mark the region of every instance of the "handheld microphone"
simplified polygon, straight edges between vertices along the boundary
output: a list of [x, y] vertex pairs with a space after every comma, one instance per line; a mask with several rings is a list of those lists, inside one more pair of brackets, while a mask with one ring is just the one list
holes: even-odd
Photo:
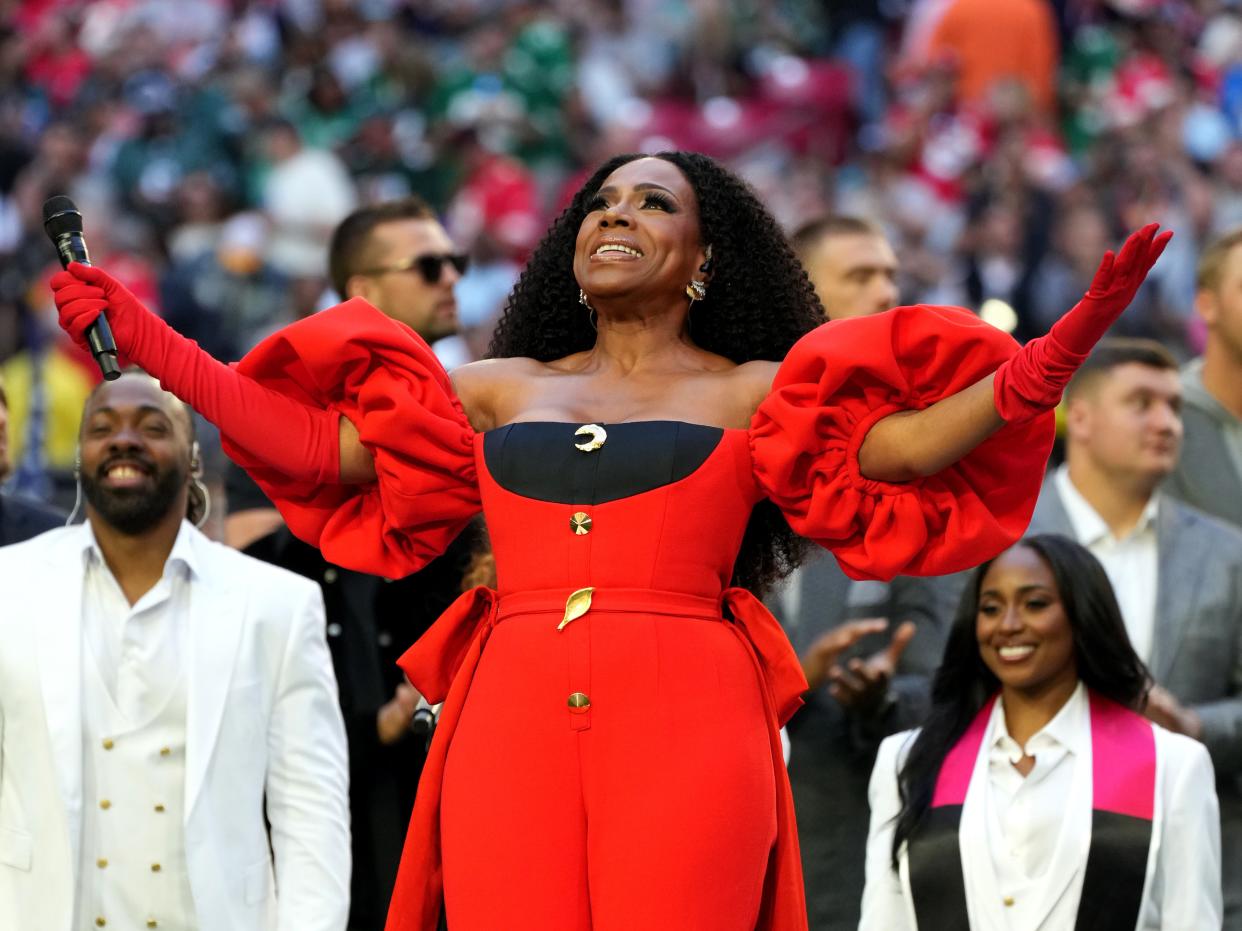
[[434, 731], [441, 708], [440, 704], [432, 705], [420, 695], [419, 701], [413, 714], [410, 724], [410, 730], [418, 737], [428, 744]]
[[[89, 256], [83, 235], [83, 225], [82, 216], [71, 199], [67, 196], [57, 195], [46, 200], [43, 205], [44, 228], [56, 249], [63, 269], [67, 267], [71, 261], [90, 265]], [[87, 329], [85, 335], [91, 351], [105, 379], [114, 380], [120, 376], [116, 345], [105, 315], [101, 314]]]

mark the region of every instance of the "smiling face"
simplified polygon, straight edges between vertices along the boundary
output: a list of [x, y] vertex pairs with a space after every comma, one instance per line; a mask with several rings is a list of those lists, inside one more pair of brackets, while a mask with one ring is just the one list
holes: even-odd
[[995, 559], [981, 580], [976, 621], [976, 636], [982, 660], [1005, 688], [1034, 693], [1044, 693], [1061, 688], [1071, 689], [1078, 679], [1072, 629], [1051, 570], [1045, 561], [1033, 550], [1019, 543]]
[[698, 200], [688, 180], [673, 163], [657, 158], [640, 158], [621, 166], [609, 175], [587, 206], [588, 211], [577, 233], [574, 262], [574, 276], [588, 297], [606, 300], [616, 298], [645, 299], [655, 298], [687, 300], [684, 290], [692, 278], [703, 280], [706, 274], [698, 270], [706, 258], [700, 238]]
[[179, 516], [185, 514], [191, 442], [188, 415], [184, 407], [152, 379], [142, 374], [129, 374], [101, 386], [88, 402], [81, 431], [81, 481], [89, 515], [128, 535], [138, 535], [154, 527], [175, 508]]

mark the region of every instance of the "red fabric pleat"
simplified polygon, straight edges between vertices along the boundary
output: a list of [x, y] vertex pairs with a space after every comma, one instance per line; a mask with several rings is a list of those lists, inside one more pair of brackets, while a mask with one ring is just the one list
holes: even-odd
[[962, 459], [933, 476], [900, 484], [868, 480], [858, 469], [858, 451], [871, 425], [896, 410], [920, 410], [985, 378], [1019, 349], [1014, 340], [961, 308], [921, 305], [897, 308], [873, 316], [829, 322], [800, 339], [781, 365], [770, 393], [751, 420], [750, 437], [756, 475], [766, 495], [780, 507], [793, 529], [832, 551], [845, 572], [854, 579], [889, 579], [898, 574], [937, 576], [969, 568], [993, 556], [1018, 539], [1029, 524], [1055, 434], [1051, 412], [1025, 423], [1007, 425]]
[[447, 375], [428, 345], [409, 328], [388, 318], [359, 297], [284, 328], [266, 339], [237, 364], [239, 371], [306, 404], [338, 411], [358, 428], [361, 440], [374, 456], [378, 481], [362, 486], [291, 481], [279, 471], [254, 460], [224, 437], [224, 451], [252, 476], [278, 508], [294, 535], [320, 548], [331, 563], [393, 579], [413, 573], [442, 552], [481, 507], [473, 455], [473, 432]]

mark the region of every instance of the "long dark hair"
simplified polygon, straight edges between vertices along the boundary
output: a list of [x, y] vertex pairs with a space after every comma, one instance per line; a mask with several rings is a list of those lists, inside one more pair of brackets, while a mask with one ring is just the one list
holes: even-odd
[[[705, 155], [683, 152], [663, 152], [655, 156], [677, 166], [695, 191], [699, 206], [701, 242], [712, 246], [712, 280], [705, 299], [694, 304], [690, 319], [690, 335], [697, 346], [738, 363], [755, 360], [781, 361], [797, 339], [824, 321], [823, 309], [808, 278], [776, 222], [745, 183]], [[528, 262], [507, 303], [491, 340], [490, 357], [526, 357], [548, 362], [593, 347], [596, 334], [579, 299], [579, 287], [572, 272], [576, 237], [593, 196], [613, 170], [644, 155], [630, 154], [613, 157], [594, 172], [550, 228]], [[792, 531], [775, 506], [765, 500], [754, 509], [734, 568], [734, 583], [760, 593], [799, 564], [809, 544]]]
[[[891, 863], [896, 870], [900, 848], [917, 830], [931, 803], [935, 783], [944, 759], [1001, 684], [981, 658], [976, 632], [981, 583], [995, 559], [984, 563], [973, 572], [961, 599], [945, 648], [943, 660], [934, 677], [931, 692], [931, 709], [901, 768], [898, 783], [901, 805], [894, 834]], [[1079, 679], [1095, 693], [1135, 710], [1142, 709], [1152, 682], [1149, 672], [1131, 646], [1112, 586], [1101, 564], [1086, 548], [1062, 535], [1030, 535], [1016, 544], [1038, 553], [1051, 572], [1071, 629]]]

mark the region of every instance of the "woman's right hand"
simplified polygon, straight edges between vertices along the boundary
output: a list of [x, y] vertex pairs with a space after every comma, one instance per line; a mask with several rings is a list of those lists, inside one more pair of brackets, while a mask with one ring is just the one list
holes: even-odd
[[[72, 262], [67, 270], [53, 276], [51, 284], [62, 327], [79, 343], [85, 345], [85, 330], [105, 311], [120, 353], [158, 379], [162, 385], [211, 422], [244, 451], [295, 480], [323, 483], [340, 481], [340, 440], [337, 414], [313, 408], [246, 377], [211, 356], [142, 305], [122, 284], [100, 268]], [[365, 463], [353, 465], [361, 480], [366, 480]]]
[[108, 311], [107, 318], [120, 350], [131, 357], [135, 355], [131, 344], [135, 328], [129, 324], [133, 319], [142, 315], [154, 316], [119, 282], [102, 269], [75, 262], [53, 276], [50, 282], [61, 325], [78, 344], [87, 349], [86, 331], [104, 311]]

